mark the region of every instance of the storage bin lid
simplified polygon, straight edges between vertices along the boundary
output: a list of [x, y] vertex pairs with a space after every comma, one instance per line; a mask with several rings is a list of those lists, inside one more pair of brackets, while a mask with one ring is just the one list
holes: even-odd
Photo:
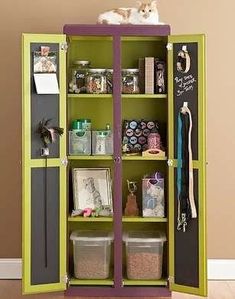
[[156, 242], [162, 242], [166, 241], [166, 237], [164, 233], [163, 232], [155, 231], [132, 231], [124, 233], [123, 237], [123, 241], [128, 242], [145, 242], [149, 243]]
[[101, 231], [89, 230], [91, 231], [85, 230], [75, 230], [77, 231], [73, 231], [70, 236], [70, 240], [77, 241], [111, 241], [113, 240], [113, 236], [112, 232], [106, 231]]

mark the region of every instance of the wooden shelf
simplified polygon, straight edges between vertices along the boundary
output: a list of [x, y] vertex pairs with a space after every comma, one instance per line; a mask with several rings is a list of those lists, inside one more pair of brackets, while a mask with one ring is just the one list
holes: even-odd
[[[165, 99], [167, 98], [167, 94], [123, 94], [120, 96], [124, 99], [161, 99]], [[67, 97], [72, 99], [91, 98], [97, 98], [108, 99], [112, 99], [113, 95], [111, 94], [70, 94], [68, 93]]]
[[93, 279], [95, 280], [91, 279], [92, 280], [81, 279], [71, 278], [69, 282], [70, 285], [113, 285], [114, 283], [112, 279]]
[[157, 41], [162, 41], [163, 39], [163, 37], [155, 36], [122, 36], [121, 39], [121, 41], [134, 41], [132, 42], [141, 41], [145, 41], [143, 42], [150, 41], [152, 42]]
[[70, 155], [69, 157], [68, 155], [68, 160], [113, 160], [113, 156], [111, 155], [105, 155], [101, 156], [103, 155], [98, 156], [97, 154], [97, 156], [83, 155]]
[[158, 286], [156, 285], [161, 286], [166, 286], [167, 284], [167, 279], [151, 280], [134, 280], [124, 279], [123, 283], [125, 284], [123, 285], [131, 286], [129, 285], [146, 286], [153, 285]]
[[68, 217], [68, 221], [71, 222], [113, 222], [113, 218], [111, 217], [85, 217], [81, 216], [71, 217], [72, 216]]
[[122, 219], [123, 222], [138, 222], [142, 223], [153, 222], [166, 222], [168, 221], [167, 218], [159, 217], [133, 217], [123, 216]]
[[[131, 217], [123, 216], [122, 219], [123, 222], [138, 222], [142, 223], [155, 222], [167, 222], [168, 220], [167, 218], [157, 217]], [[69, 222], [113, 222], [113, 218], [111, 217], [87, 217], [79, 216], [73, 217], [69, 216], [68, 219]]]
[[110, 36], [84, 36], [72, 35], [74, 36], [69, 35], [69, 40], [72, 41], [86, 41], [84, 42], [91, 41], [108, 41], [112, 42], [113, 38]]
[[68, 98], [78, 99], [81, 98], [97, 98], [108, 99], [112, 99], [113, 95], [112, 97], [112, 94], [69, 94], [68, 92]]
[[[112, 160], [114, 159], [112, 155], [107, 155], [101, 156], [103, 155], [98, 156], [80, 155], [70, 155], [69, 157], [68, 155], [68, 160]], [[163, 161], [167, 160], [167, 157], [152, 157], [134, 156], [127, 156], [123, 155], [122, 158], [122, 160], [139, 161]]]
[[165, 99], [167, 98], [167, 94], [122, 94], [122, 98], [124, 99], [128, 98], [132, 99], [130, 98], [137, 99]]
[[122, 160], [137, 161], [163, 161], [167, 160], [167, 157], [146, 157], [135, 155], [137, 156], [133, 155], [134, 156], [123, 155], [122, 158]]

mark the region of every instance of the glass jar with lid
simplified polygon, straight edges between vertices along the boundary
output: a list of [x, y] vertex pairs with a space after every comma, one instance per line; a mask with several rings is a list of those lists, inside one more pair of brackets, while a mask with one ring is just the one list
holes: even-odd
[[127, 94], [138, 94], [139, 92], [139, 69], [123, 69], [122, 72], [122, 93]]
[[112, 94], [113, 90], [113, 69], [106, 69], [107, 86], [107, 92], [108, 94]]
[[90, 64], [90, 62], [86, 60], [78, 60], [73, 63], [74, 65], [72, 69], [72, 80], [69, 85], [70, 92], [81, 93], [86, 93], [86, 76], [87, 76]]
[[86, 87], [87, 93], [96, 94], [96, 93], [100, 94], [107, 93], [107, 80], [105, 72], [107, 70], [103, 69], [89, 69], [89, 72], [86, 78]]

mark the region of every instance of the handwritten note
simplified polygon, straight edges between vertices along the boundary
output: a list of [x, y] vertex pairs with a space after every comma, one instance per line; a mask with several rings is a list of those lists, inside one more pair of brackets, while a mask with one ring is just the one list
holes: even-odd
[[188, 74], [190, 75], [181, 76], [183, 77], [178, 77], [178, 76], [174, 78], [176, 85], [176, 96], [178, 97], [184, 94], [185, 93], [189, 92], [193, 90], [196, 82], [196, 80], [192, 74]]

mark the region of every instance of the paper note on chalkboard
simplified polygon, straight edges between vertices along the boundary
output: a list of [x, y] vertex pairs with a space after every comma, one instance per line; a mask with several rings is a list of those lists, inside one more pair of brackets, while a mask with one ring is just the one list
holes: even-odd
[[59, 94], [59, 89], [58, 82], [56, 74], [34, 74], [34, 78], [36, 89], [37, 94]]

